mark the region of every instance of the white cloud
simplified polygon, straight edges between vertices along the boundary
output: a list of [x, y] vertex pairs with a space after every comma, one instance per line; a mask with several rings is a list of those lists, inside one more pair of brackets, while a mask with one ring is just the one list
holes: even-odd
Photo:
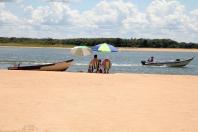
[[189, 24], [188, 22], [188, 26], [195, 32], [198, 33], [198, 9], [196, 9], [192, 11], [191, 10], [190, 17], [191, 18]]
[[24, 0], [0, 0], [0, 3], [5, 3], [14, 2], [19, 3], [23, 1]]
[[5, 4], [4, 3], [0, 3], [0, 9], [1, 9], [5, 8]]
[[[197, 39], [193, 37], [195, 33], [192, 32], [189, 28], [189, 23], [191, 26], [192, 18], [195, 16], [190, 16], [183, 5], [178, 2], [180, 1], [172, 0], [156, 0], [152, 2], [147, 9], [146, 15], [149, 22], [150, 27], [151, 27], [150, 31], [154, 31], [153, 38], [154, 36], [162, 38], [165, 37], [178, 40], [179, 41], [189, 41], [193, 40], [194, 41], [198, 41], [198, 39]], [[159, 31], [158, 32], [156, 31], [155, 30], [155, 29]], [[187, 37], [184, 36], [189, 36]]]
[[28, 6], [21, 5], [21, 7], [22, 7], [24, 12], [32, 12], [34, 10], [33, 6], [30, 5]]
[[30, 12], [31, 16], [30, 20], [32, 23], [43, 24], [60, 24], [63, 19], [64, 19], [64, 15], [65, 11], [69, 8], [68, 6], [58, 2], [53, 2], [46, 6], [43, 6], [35, 8], [35, 9], [31, 7], [28, 8]]
[[[131, 19], [125, 20], [125, 25], [127, 25], [128, 29], [132, 31], [133, 32], [128, 31], [132, 34], [134, 34], [139, 37], [147, 38], [168, 38], [175, 39], [179, 41], [194, 41], [198, 42], [198, 39], [193, 36], [197, 35], [197, 33], [191, 31], [197, 29], [194, 27], [197, 20], [198, 20], [195, 16], [194, 12], [191, 13], [191, 16], [189, 16], [189, 12], [186, 11], [185, 7], [175, 0], [153, 0], [148, 7], [147, 6], [146, 12], [142, 13], [139, 12], [135, 14], [141, 13], [138, 15], [140, 19], [135, 24], [132, 20], [137, 20], [139, 19]], [[189, 37], [184, 37], [187, 36]]]
[[[191, 41], [198, 42], [198, 38], [195, 36], [198, 36], [198, 9], [191, 11], [187, 11], [184, 5], [183, 5], [177, 0], [153, 0], [149, 5], [144, 12], [139, 10], [132, 2], [127, 2], [124, 0], [101, 0], [97, 5], [90, 9], [82, 12], [78, 10], [71, 8], [71, 1], [65, 0], [55, 0], [46, 4], [35, 7], [30, 5], [22, 6], [21, 7], [25, 15], [23, 16], [18, 16], [7, 9], [6, 5], [4, 3], [0, 3], [0, 24], [4, 23], [16, 23], [20, 24], [17, 28], [13, 28], [12, 31], [8, 30], [9, 28], [4, 27], [0, 35], [5, 35], [9, 36], [13, 35], [18, 37], [22, 36], [35, 37], [54, 37], [59, 38], [72, 37], [125, 37], [129, 38], [132, 37], [155, 38], [168, 38], [175, 39], [179, 41]], [[82, 0], [75, 0], [74, 2], [81, 2], [82, 5]], [[26, 31], [24, 33], [21, 31]], [[25, 33], [29, 32], [29, 34]]]
[[66, 2], [69, 2], [69, 0], [44, 0], [47, 2], [64, 2], [62, 3]]
[[0, 25], [3, 24], [17, 24], [19, 21], [17, 16], [16, 16], [8, 10], [7, 11], [6, 7], [4, 3], [0, 3]]
[[173, 26], [177, 26], [178, 24], [182, 24], [183, 21], [184, 23], [185, 17], [185, 9], [183, 5], [182, 5], [177, 1], [160, 0], [156, 0], [152, 2], [148, 8], [146, 13], [149, 21], [152, 25], [153, 26], [166, 26], [164, 27]]

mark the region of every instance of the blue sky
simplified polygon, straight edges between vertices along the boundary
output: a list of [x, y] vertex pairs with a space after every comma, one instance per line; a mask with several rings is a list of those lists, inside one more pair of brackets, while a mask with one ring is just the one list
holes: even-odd
[[8, 0], [0, 0], [0, 25], [1, 29], [0, 36], [13, 37], [32, 37], [41, 38], [45, 37], [60, 38], [94, 37], [101, 37], [142, 38], [170, 38], [178, 41], [193, 42], [198, 42], [198, 1], [196, 0], [70, 0], [12, 0], [12, 2], [5, 2]]
[[191, 10], [194, 9], [198, 8], [198, 1], [196, 0], [180, 0], [180, 1], [183, 5], [187, 7], [187, 9]]
[[[100, 0], [84, 0], [83, 3], [79, 4], [73, 4], [72, 7], [76, 9], [78, 9], [82, 11], [82, 10], [86, 10], [95, 7], [93, 6], [100, 2]], [[124, 0], [127, 1], [132, 2], [139, 8], [137, 9], [144, 10], [145, 10], [147, 6], [151, 3], [152, 0]], [[196, 8], [198, 8], [198, 1], [196, 0], [179, 0], [179, 2], [181, 2], [188, 10], [192, 10]], [[34, 0], [29, 0], [32, 1], [36, 1]]]

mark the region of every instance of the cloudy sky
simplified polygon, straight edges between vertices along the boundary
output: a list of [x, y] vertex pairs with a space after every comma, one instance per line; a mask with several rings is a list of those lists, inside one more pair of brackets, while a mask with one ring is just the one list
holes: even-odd
[[110, 37], [133, 38], [170, 38], [178, 41], [193, 42], [198, 42], [198, 0], [0, 0], [0, 36], [5, 37], [23, 37], [44, 38], [48, 37], [57, 38], [100, 37]]

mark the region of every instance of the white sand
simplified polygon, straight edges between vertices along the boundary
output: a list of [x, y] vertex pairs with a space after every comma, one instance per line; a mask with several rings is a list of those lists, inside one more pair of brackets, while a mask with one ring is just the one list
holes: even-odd
[[183, 48], [119, 48], [119, 51], [147, 51], [151, 52], [155, 51], [156, 53], [156, 51], [161, 52], [198, 52], [198, 49], [189, 49], [185, 48], [187, 49]]
[[0, 132], [20, 132], [103, 132], [198, 132], [198, 76], [156, 75], [132, 74], [112, 74], [108, 75], [100, 74], [73, 73], [43, 72], [14, 71], [0, 70]]

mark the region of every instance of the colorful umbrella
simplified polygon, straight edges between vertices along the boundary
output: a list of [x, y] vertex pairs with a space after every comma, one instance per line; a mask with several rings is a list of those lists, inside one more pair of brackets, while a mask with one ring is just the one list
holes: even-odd
[[92, 48], [93, 51], [106, 52], [118, 52], [118, 49], [112, 45], [106, 43], [102, 43], [102, 44], [97, 45]]
[[77, 46], [73, 48], [72, 47], [71, 52], [72, 54], [78, 56], [87, 56], [92, 54], [92, 52], [91, 48], [90, 48], [86, 46]]

